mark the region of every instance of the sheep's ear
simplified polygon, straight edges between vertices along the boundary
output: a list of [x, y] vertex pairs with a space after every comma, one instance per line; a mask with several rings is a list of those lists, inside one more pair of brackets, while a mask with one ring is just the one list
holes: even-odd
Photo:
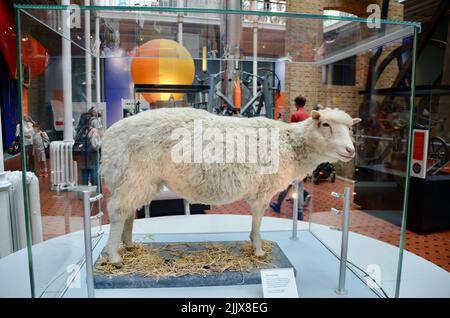
[[311, 116], [314, 120], [318, 120], [320, 117], [320, 112], [315, 110], [313, 110], [312, 109]]
[[353, 125], [357, 124], [363, 120], [360, 118], [353, 118]]

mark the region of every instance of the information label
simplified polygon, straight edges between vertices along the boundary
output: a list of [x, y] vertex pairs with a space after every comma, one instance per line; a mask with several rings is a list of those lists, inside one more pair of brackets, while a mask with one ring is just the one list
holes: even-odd
[[424, 179], [426, 178], [428, 161], [428, 147], [429, 131], [421, 129], [414, 129], [413, 134], [413, 144], [411, 166], [411, 176], [420, 178]]
[[297, 289], [295, 276], [292, 268], [282, 268], [280, 269], [262, 269], [260, 272], [264, 298], [298, 298], [298, 294]]

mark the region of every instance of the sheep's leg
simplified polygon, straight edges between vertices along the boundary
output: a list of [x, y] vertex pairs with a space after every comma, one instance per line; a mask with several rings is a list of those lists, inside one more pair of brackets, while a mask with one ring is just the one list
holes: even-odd
[[262, 241], [260, 233], [260, 227], [263, 215], [264, 215], [264, 211], [260, 211], [258, 212], [253, 212], [252, 225], [252, 230], [250, 236], [256, 256], [264, 256], [265, 253], [262, 248]]
[[133, 224], [134, 222], [135, 217], [135, 213], [133, 212], [126, 218], [122, 235], [122, 240], [126, 247], [129, 248], [133, 246], [132, 235]]
[[[132, 210], [134, 211], [129, 215], [125, 221], [124, 230], [123, 229], [122, 239], [124, 244], [128, 248], [133, 246], [132, 237], [132, 232], [135, 215], [136, 208]], [[147, 184], [147, 192], [143, 193], [138, 197], [134, 200], [136, 201], [136, 206], [140, 207], [148, 205], [149, 207], [153, 198], [160, 190], [159, 188], [150, 183], [151, 184]]]
[[107, 248], [110, 263], [119, 268], [122, 266], [121, 262], [121, 258], [118, 252], [120, 244], [122, 240], [122, 235], [124, 227], [125, 219], [127, 218], [123, 215], [116, 211], [118, 213], [110, 213], [110, 231], [108, 243]]
[[252, 212], [252, 228], [250, 236], [255, 253], [256, 256], [264, 256], [265, 253], [262, 248], [262, 241], [260, 233], [260, 228], [262, 220], [267, 204], [264, 204], [260, 201], [247, 201], [251, 208]]

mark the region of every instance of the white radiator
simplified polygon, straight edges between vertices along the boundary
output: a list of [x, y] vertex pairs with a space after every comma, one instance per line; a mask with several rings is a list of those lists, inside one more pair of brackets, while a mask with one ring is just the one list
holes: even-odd
[[77, 186], [77, 162], [73, 160], [73, 151], [74, 141], [54, 141], [50, 143], [50, 164], [51, 176], [52, 190], [59, 191], [72, 188]]
[[[7, 213], [8, 224], [10, 225], [9, 230], [2, 234], [10, 236], [1, 238], [9, 242], [10, 243], [4, 245], [4, 250], [0, 251], [0, 256], [5, 256], [11, 253], [26, 247], [25, 204], [23, 193], [22, 175], [22, 171], [6, 171], [6, 178], [11, 184], [9, 188], [9, 213]], [[38, 179], [32, 172], [26, 172], [26, 183], [28, 191], [28, 196], [32, 243], [35, 244], [43, 241], [43, 235], [40, 206], [39, 185]]]

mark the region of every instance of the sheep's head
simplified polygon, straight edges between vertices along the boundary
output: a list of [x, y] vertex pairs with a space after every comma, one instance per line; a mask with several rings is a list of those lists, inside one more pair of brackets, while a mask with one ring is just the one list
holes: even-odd
[[336, 109], [327, 108], [318, 111], [312, 110], [311, 117], [313, 121], [313, 127], [324, 142], [325, 146], [325, 151], [324, 155], [336, 161], [348, 162], [355, 157], [355, 149], [352, 134], [352, 126], [360, 122], [361, 118], [353, 118], [343, 111]]

